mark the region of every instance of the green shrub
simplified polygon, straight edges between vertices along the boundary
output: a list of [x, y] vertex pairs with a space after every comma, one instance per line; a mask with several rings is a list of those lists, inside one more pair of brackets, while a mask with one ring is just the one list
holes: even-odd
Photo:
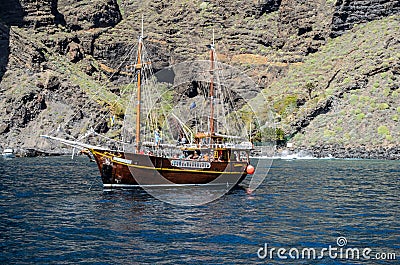
[[343, 84], [348, 84], [350, 82], [350, 78], [348, 77], [347, 77], [343, 80]]
[[389, 105], [386, 103], [381, 103], [380, 105], [379, 103], [378, 109], [380, 110], [384, 110], [389, 108]]
[[388, 97], [389, 96], [391, 91], [390, 88], [385, 88], [383, 91], [384, 96]]
[[364, 113], [360, 113], [356, 115], [357, 120], [360, 121], [364, 119], [365, 118], [365, 114]]
[[325, 131], [324, 129], [324, 137], [329, 138], [330, 138], [336, 135], [336, 132], [331, 130], [326, 129]]
[[360, 96], [360, 101], [367, 103], [371, 102], [373, 100], [368, 96]]
[[377, 107], [375, 102], [372, 102], [370, 105], [371, 110], [375, 110], [376, 108]]
[[355, 95], [351, 95], [350, 98], [350, 104], [356, 106], [359, 101], [359, 96]]
[[343, 131], [343, 127], [340, 126], [336, 126], [335, 129], [335, 131], [340, 132], [342, 132]]
[[390, 131], [388, 127], [384, 125], [382, 125], [378, 127], [378, 131], [377, 129], [379, 135], [384, 136], [390, 135]]
[[258, 130], [254, 136], [253, 138], [253, 142], [262, 142], [277, 141], [281, 141], [285, 140], [285, 138], [284, 131], [280, 128], [275, 128], [270, 127], [262, 129], [262, 131]]
[[295, 109], [297, 105], [297, 101], [298, 97], [295, 95], [288, 95], [281, 100], [274, 103], [274, 105], [273, 105], [277, 113], [278, 113], [282, 116], [286, 117], [288, 115]]
[[360, 109], [355, 109], [354, 112], [355, 114], [359, 114], [362, 113]]

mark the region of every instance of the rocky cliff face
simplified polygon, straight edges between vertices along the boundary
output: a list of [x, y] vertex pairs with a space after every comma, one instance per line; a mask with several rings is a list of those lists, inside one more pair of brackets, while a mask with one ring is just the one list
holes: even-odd
[[400, 29], [399, 17], [390, 17], [378, 21], [356, 26], [349, 32], [340, 37], [331, 40], [316, 53], [308, 56], [303, 63], [293, 67], [288, 71], [287, 75], [280, 80], [271, 84], [264, 92], [264, 96], [272, 102], [272, 107], [275, 111], [279, 127], [285, 130], [289, 141], [300, 149], [310, 149], [321, 156], [352, 157], [370, 158], [375, 157], [400, 158], [399, 140], [400, 132], [399, 120], [400, 110], [400, 81], [398, 77], [400, 66], [400, 40], [396, 34]]
[[[81, 0], [11, 0], [0, 3], [0, 99], [1, 105], [0, 132], [1, 144], [17, 147], [47, 147], [36, 141], [38, 134], [48, 132], [60, 125], [68, 127], [63, 133], [72, 136], [77, 136], [92, 123], [97, 131], [108, 131], [107, 121], [96, 122], [109, 111], [118, 111], [111, 104], [119, 95], [118, 83], [109, 84], [110, 89], [105, 81], [113, 67], [119, 64], [123, 54], [137, 39], [141, 16], [145, 15], [147, 39], [157, 69], [176, 62], [207, 57], [207, 48], [214, 28], [220, 61], [242, 68], [262, 87], [269, 87], [272, 83], [286, 76], [293, 63], [302, 63], [312, 54], [317, 53], [333, 38], [346, 34], [356, 24], [379, 19], [400, 12], [399, 1], [392, 0], [356, 1], [334, 1], [316, 0], [310, 1], [288, 0], [226, 1], [221, 0], [207, 1], [175, 1]], [[288, 134], [298, 126], [294, 122]]]
[[[39, 134], [49, 132], [60, 127], [59, 134], [68, 137], [76, 137], [83, 132], [82, 128], [88, 129], [91, 125], [97, 131], [105, 131], [108, 122], [100, 119], [101, 115], [106, 111], [103, 106], [88, 96], [80, 85], [71, 80], [71, 73], [62, 72], [81, 61], [85, 61], [84, 67], [90, 71], [90, 64], [84, 59], [93, 53], [93, 41], [103, 31], [113, 26], [121, 20], [121, 15], [116, 1], [55, 1], [10, 1], [1, 8], [1, 22], [2, 36], [0, 44], [2, 46], [0, 59], [1, 67], [0, 78], [2, 78], [0, 94], [1, 105], [6, 107], [1, 109], [0, 130], [2, 137], [3, 146], [7, 146], [27, 148], [49, 148], [48, 144], [39, 140]], [[81, 12], [90, 8], [90, 12]]]
[[348, 30], [352, 28], [354, 24], [362, 23], [379, 19], [391, 15], [400, 13], [400, 1], [382, 0], [374, 0], [370, 1], [358, 0], [353, 1], [345, 0], [337, 0], [335, 4], [335, 10], [333, 15], [331, 36], [334, 37], [341, 35]]
[[110, 27], [115, 26], [121, 19], [121, 15], [117, 1], [118, 0], [106, 0], [108, 1], [100, 0], [86, 1], [64, 0], [59, 0], [57, 5], [57, 9], [60, 13], [64, 23], [72, 30], [77, 31], [77, 30]]

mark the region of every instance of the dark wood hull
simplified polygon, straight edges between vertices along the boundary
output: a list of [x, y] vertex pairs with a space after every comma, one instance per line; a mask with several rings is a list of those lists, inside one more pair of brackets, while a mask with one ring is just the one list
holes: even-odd
[[169, 158], [123, 152], [96, 150], [91, 150], [97, 163], [102, 179], [104, 188], [131, 188], [143, 186], [165, 186], [186, 185], [223, 185], [229, 187], [239, 184], [247, 175], [246, 170], [248, 163], [244, 161], [233, 161], [229, 162], [188, 160], [175, 158]]

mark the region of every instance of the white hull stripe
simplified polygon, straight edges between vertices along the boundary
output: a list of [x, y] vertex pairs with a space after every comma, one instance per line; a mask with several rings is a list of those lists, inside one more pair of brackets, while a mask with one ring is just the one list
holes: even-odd
[[151, 184], [145, 185], [121, 184], [103, 184], [103, 187], [106, 188], [131, 188], [150, 187], [181, 187], [200, 186], [220, 186], [233, 185], [237, 183], [211, 183], [209, 184]]
[[112, 160], [115, 161], [120, 162], [126, 164], [132, 164], [132, 160], [125, 159], [117, 157], [113, 157]]

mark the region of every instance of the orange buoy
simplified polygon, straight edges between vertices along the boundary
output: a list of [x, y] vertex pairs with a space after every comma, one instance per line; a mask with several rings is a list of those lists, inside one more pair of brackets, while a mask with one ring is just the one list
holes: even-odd
[[254, 174], [255, 170], [255, 168], [251, 165], [249, 164], [246, 169], [246, 172], [251, 175]]

